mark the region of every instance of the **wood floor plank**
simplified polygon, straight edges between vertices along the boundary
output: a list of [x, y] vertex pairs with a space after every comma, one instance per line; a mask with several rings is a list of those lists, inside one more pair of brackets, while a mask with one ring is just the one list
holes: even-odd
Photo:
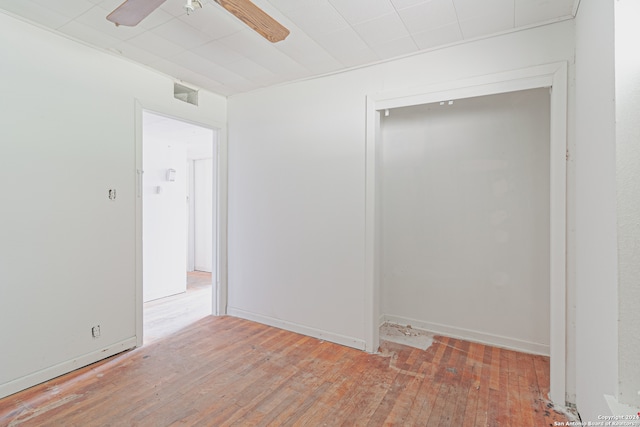
[[[342, 365], [341, 369], [336, 369], [326, 378], [332, 385], [327, 391], [327, 393], [319, 398], [313, 408], [312, 407], [296, 425], [304, 426], [307, 425], [320, 425], [328, 418], [339, 420], [344, 420], [352, 425], [355, 425], [349, 418], [349, 413], [356, 408], [361, 408], [362, 402], [359, 398], [359, 389], [352, 387], [352, 381], [358, 381], [361, 385], [365, 381], [369, 380], [366, 376], [367, 370], [371, 367], [369, 363], [362, 363], [361, 356], [357, 358], [353, 358]], [[355, 411], [360, 414], [360, 409]]]
[[466, 363], [466, 372], [468, 372], [469, 378], [469, 382], [467, 394], [467, 399], [465, 404], [463, 420], [461, 426], [464, 427], [473, 427], [475, 424], [475, 419], [477, 411], [477, 406], [479, 394], [482, 365], [482, 355], [484, 346], [476, 343], [470, 343], [468, 357]]
[[475, 427], [484, 427], [488, 425], [489, 416], [488, 411], [490, 407], [495, 408], [499, 401], [492, 400], [490, 406], [489, 397], [490, 399], [491, 382], [491, 371], [495, 363], [499, 365], [499, 359], [492, 358], [493, 348], [485, 345], [484, 349], [482, 363], [483, 363], [481, 371], [479, 388], [480, 392], [478, 398]]
[[[385, 412], [388, 419], [398, 403], [398, 399], [384, 405], [385, 411], [380, 412], [380, 404], [389, 394], [390, 384], [395, 381], [403, 370], [398, 367], [399, 359], [397, 350], [404, 347], [395, 343], [382, 342], [380, 350], [383, 357], [372, 355], [367, 356], [367, 369], [363, 370], [357, 380], [362, 386], [349, 392], [344, 400], [345, 403], [338, 403], [339, 410], [330, 414], [340, 421], [339, 425], [348, 426], [366, 426], [368, 421], [374, 416], [382, 418]], [[379, 373], [384, 373], [383, 378]], [[414, 365], [420, 363], [416, 361]]]
[[535, 400], [532, 396], [531, 391], [531, 385], [529, 381], [530, 376], [526, 372], [531, 369], [531, 365], [526, 362], [528, 358], [520, 353], [516, 354], [518, 361], [518, 366], [517, 370], [518, 374], [518, 386], [520, 402], [521, 405], [522, 425], [529, 425], [534, 426], [535, 424], [533, 412], [526, 409], [529, 407], [533, 407]]
[[[490, 380], [489, 387], [494, 390], [499, 390], [501, 386], [500, 383], [500, 379], [501, 367], [499, 363], [491, 364], [490, 375]], [[492, 359], [498, 361], [500, 357], [500, 349], [496, 347], [492, 347], [491, 350], [492, 355]]]
[[498, 423], [505, 424], [512, 409], [510, 406], [509, 395], [509, 368], [508, 351], [505, 349], [493, 349], [494, 356], [497, 356], [499, 373], [499, 386], [495, 391], [497, 392], [495, 401], [497, 405], [496, 419]]
[[436, 401], [441, 390], [442, 384], [438, 380], [438, 375], [445, 351], [447, 347], [446, 341], [441, 340], [440, 337], [434, 337], [434, 341], [432, 346], [427, 351], [432, 352], [434, 356], [430, 359], [428, 374], [423, 382], [420, 389], [419, 394], [423, 403], [422, 405], [416, 405], [416, 410], [409, 414], [408, 419], [412, 424], [408, 425], [426, 425], [435, 407]]
[[463, 391], [460, 383], [461, 363], [466, 355], [462, 353], [458, 346], [460, 341], [451, 339], [449, 343], [452, 350], [447, 364], [443, 366], [445, 368], [443, 372], [443, 381], [449, 387], [440, 418], [437, 424], [433, 424], [438, 426], [461, 425], [459, 424], [453, 424], [453, 419], [456, 414], [457, 408], [456, 406], [459, 395]]
[[407, 425], [408, 420], [412, 409], [420, 399], [419, 395], [420, 387], [424, 383], [427, 373], [427, 352], [415, 348], [411, 353], [413, 355], [408, 360], [412, 363], [406, 371], [407, 381], [403, 392], [398, 396], [390, 413], [385, 421], [385, 425]]
[[471, 370], [468, 368], [467, 359], [469, 355], [470, 347], [470, 342], [460, 340], [459, 355], [458, 361], [455, 367], [457, 376], [456, 387], [456, 394], [457, 396], [454, 402], [450, 425], [457, 426], [462, 426], [464, 422], [464, 417], [469, 391], [472, 386]]
[[518, 420], [522, 420], [523, 418], [520, 403], [518, 372], [518, 366], [515, 352], [508, 350], [504, 352], [507, 354], [508, 366], [508, 409], [510, 416]]
[[479, 382], [474, 382], [468, 390], [468, 394], [464, 411], [463, 421], [460, 425], [463, 427], [473, 427], [476, 423], [477, 412], [479, 395]]

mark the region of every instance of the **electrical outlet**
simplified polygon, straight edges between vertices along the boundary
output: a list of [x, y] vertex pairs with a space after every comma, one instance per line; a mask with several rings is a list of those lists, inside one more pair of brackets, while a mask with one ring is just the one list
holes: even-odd
[[100, 325], [97, 325], [91, 328], [92, 337], [95, 338], [99, 338], [100, 336]]
[[108, 194], [109, 199], [111, 200], [115, 200], [116, 198], [116, 190], [114, 189], [109, 189]]

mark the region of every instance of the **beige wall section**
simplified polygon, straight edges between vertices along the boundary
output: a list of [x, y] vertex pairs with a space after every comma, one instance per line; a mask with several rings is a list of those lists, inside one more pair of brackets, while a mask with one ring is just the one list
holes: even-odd
[[619, 299], [619, 402], [640, 408], [640, 284], [640, 106], [640, 58], [636, 41], [640, 40], [640, 3], [635, 0], [619, 0], [615, 2], [616, 108], [617, 187], [618, 227]]
[[[201, 91], [199, 108], [173, 99], [173, 80], [161, 74], [54, 34], [0, 13], [0, 51], [2, 55], [0, 70], [0, 178], [3, 182], [0, 235], [0, 343], [0, 397], [118, 351], [136, 341], [136, 121], [135, 100], [139, 100], [143, 106], [204, 122], [215, 120], [226, 123], [226, 98]], [[92, 338], [91, 327], [101, 326], [101, 338]], [[116, 200], [108, 199], [108, 189], [116, 189]]]

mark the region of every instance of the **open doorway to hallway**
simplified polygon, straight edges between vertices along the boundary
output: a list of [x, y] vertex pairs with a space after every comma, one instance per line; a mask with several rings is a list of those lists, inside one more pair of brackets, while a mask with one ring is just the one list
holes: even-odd
[[194, 271], [187, 273], [187, 284], [185, 292], [145, 302], [143, 311], [144, 325], [144, 345], [173, 334], [193, 323], [212, 313], [212, 296], [211, 273]]
[[190, 324], [212, 313], [212, 289], [216, 274], [217, 227], [216, 158], [217, 131], [147, 111], [143, 111], [143, 134], [142, 145], [143, 175], [142, 182], [143, 302], [143, 335], [145, 344], [172, 334]]

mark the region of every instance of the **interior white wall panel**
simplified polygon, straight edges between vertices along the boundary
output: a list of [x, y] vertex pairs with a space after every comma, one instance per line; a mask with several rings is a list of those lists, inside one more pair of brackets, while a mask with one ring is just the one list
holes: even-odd
[[[201, 91], [198, 108], [174, 99], [172, 80], [158, 73], [56, 35], [0, 13], [0, 49], [2, 56], [0, 71], [0, 179], [8, 184], [3, 191], [0, 233], [0, 340], [3, 344], [0, 353], [0, 396], [9, 394], [132, 346], [137, 342], [136, 319], [136, 212], [135, 101], [196, 121], [226, 123], [226, 100], [222, 97]], [[92, 338], [91, 327], [101, 326], [101, 337]], [[115, 201], [108, 198], [109, 189], [116, 189]]]
[[637, 24], [640, 16], [640, 2], [629, 0], [620, 0], [615, 3], [615, 25], [616, 133], [618, 236], [619, 286], [619, 398], [622, 403], [640, 408], [640, 364], [637, 359], [640, 354], [640, 338], [638, 331], [640, 324], [640, 266], [640, 220], [640, 154], [640, 72], [640, 58], [637, 52], [637, 42], [640, 38], [640, 28]]
[[212, 263], [213, 259], [213, 227], [214, 222], [213, 217], [213, 193], [212, 189], [214, 169], [213, 168], [213, 159], [199, 159], [194, 161], [194, 220], [195, 260], [194, 262], [195, 270], [209, 272], [213, 272], [213, 267]]
[[[142, 191], [144, 208], [143, 213], [143, 298], [145, 302], [186, 291], [186, 276], [187, 266], [185, 261], [187, 257], [186, 248], [188, 226], [187, 221], [187, 164], [186, 145], [181, 141], [167, 141], [154, 138], [146, 133], [143, 137], [143, 166], [144, 170]], [[171, 169], [175, 171], [175, 181], [168, 181], [167, 172]]]
[[577, 407], [584, 422], [597, 422], [599, 416], [610, 414], [604, 395], [617, 396], [618, 370], [618, 289], [617, 262], [615, 128], [614, 52], [614, 2], [603, 2], [596, 0], [581, 0], [576, 19], [576, 84], [575, 115], [576, 145], [574, 154], [576, 165], [575, 223], [576, 233], [576, 381]]

